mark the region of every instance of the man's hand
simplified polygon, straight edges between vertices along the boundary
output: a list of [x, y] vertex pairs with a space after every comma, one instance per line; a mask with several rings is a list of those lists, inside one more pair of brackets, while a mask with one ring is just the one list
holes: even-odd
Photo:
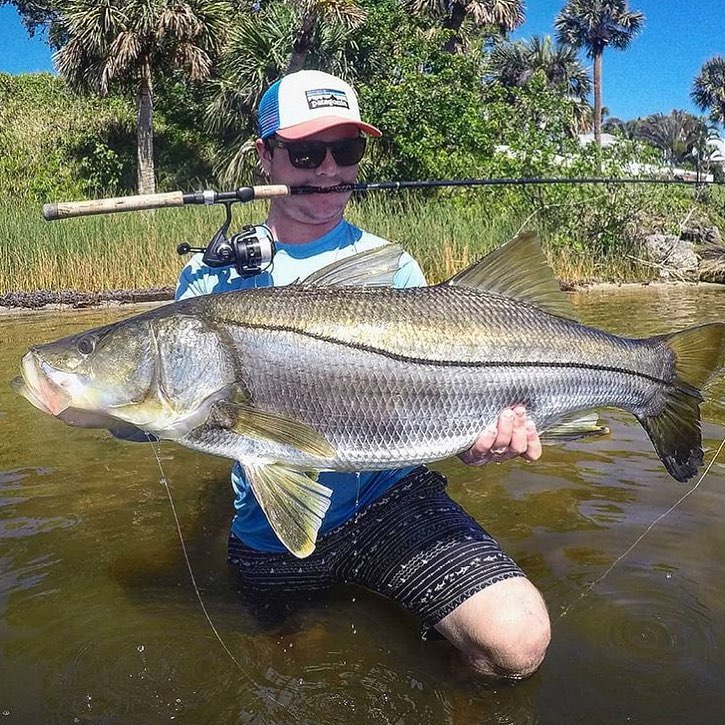
[[499, 416], [496, 426], [491, 426], [482, 433], [470, 449], [459, 454], [459, 458], [468, 465], [482, 465], [492, 462], [501, 462], [519, 456], [530, 462], [539, 459], [542, 453], [542, 446], [534, 422], [527, 418], [526, 411], [523, 406], [519, 405], [512, 408], [504, 409]]

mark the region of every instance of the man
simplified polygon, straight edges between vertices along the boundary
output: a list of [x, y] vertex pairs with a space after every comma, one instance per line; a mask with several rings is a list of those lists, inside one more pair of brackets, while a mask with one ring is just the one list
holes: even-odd
[[[533, 673], [542, 660], [550, 639], [548, 614], [541, 595], [493, 538], [446, 495], [444, 478], [424, 467], [356, 474], [323, 472], [319, 482], [333, 489], [332, 502], [321, 527], [315, 551], [307, 559], [297, 559], [285, 550], [271, 529], [237, 463], [232, 472], [236, 511], [229, 540], [229, 561], [237, 570], [245, 587], [274, 596], [275, 592], [325, 589], [340, 581], [352, 581], [398, 601], [421, 620], [425, 631], [434, 628], [458, 648], [471, 668], [485, 676], [517, 678]], [[255, 144], [261, 165], [274, 185], [330, 187], [355, 181], [368, 136], [381, 136], [379, 129], [361, 121], [356, 95], [351, 87], [338, 78], [316, 71], [301, 71], [280, 79], [265, 92], [258, 109], [259, 138]], [[388, 243], [344, 221], [343, 215], [350, 193], [331, 193], [272, 198], [266, 223], [274, 235], [278, 250], [271, 270], [244, 280], [229, 268], [207, 268], [197, 254], [181, 272], [176, 299], [254, 286], [287, 284], [343, 257]], [[497, 425], [483, 432], [472, 448], [460, 457], [473, 466], [518, 456], [534, 461], [542, 454], [537, 431], [521, 406], [502, 412]], [[399, 288], [426, 284], [417, 262], [404, 253], [393, 283]]]

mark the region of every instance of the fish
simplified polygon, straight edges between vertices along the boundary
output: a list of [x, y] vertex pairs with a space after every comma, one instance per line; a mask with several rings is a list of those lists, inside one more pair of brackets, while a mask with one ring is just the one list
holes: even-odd
[[391, 244], [344, 259], [287, 286], [233, 291], [174, 302], [115, 323], [31, 348], [23, 357], [13, 387], [38, 409], [71, 425], [107, 428], [120, 438], [170, 440], [197, 451], [240, 461], [256, 498], [279, 539], [298, 558], [311, 554], [332, 492], [317, 480], [319, 471], [382, 470], [438, 461], [467, 450], [504, 407], [523, 404], [544, 439], [567, 439], [591, 425], [591, 411], [611, 407], [628, 411], [642, 424], [667, 472], [680, 483], [692, 479], [703, 462], [700, 416], [703, 386], [723, 366], [725, 323], [712, 323], [642, 339], [621, 337], [578, 322], [547, 261], [536, 233], [523, 233], [444, 282], [426, 287], [395, 289], [389, 286], [402, 249]]

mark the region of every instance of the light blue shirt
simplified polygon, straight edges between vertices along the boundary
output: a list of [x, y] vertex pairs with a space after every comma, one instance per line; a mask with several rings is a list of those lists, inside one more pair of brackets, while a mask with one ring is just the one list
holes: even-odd
[[[201, 295], [255, 287], [282, 286], [306, 277], [313, 272], [339, 259], [386, 244], [388, 241], [364, 231], [342, 219], [338, 225], [320, 238], [304, 244], [287, 244], [276, 240], [277, 251], [271, 268], [251, 278], [241, 278], [233, 267], [212, 268], [203, 264], [201, 254], [196, 254], [181, 271], [175, 295], [177, 300]], [[323, 520], [320, 534], [330, 530], [352, 518], [357, 510], [371, 503], [413, 469], [411, 467], [386, 471], [353, 473], [321, 472], [318, 481], [332, 490], [331, 504]], [[236, 511], [232, 524], [232, 532], [250, 547], [267, 552], [282, 552], [286, 550], [274, 533], [251, 490], [238, 462], [233, 468], [231, 477]], [[394, 287], [413, 287], [426, 285], [425, 278], [417, 262], [405, 252], [401, 257], [393, 282]]]

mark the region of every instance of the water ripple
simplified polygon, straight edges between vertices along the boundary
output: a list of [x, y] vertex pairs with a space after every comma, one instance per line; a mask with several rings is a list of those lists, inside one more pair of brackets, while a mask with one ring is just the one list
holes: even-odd
[[682, 669], [697, 668], [699, 657], [708, 652], [715, 652], [719, 647], [719, 639], [710, 609], [697, 598], [695, 585], [680, 575], [663, 568], [648, 568], [640, 567], [639, 571], [627, 570], [627, 591], [605, 593], [604, 586], [599, 585], [596, 595], [592, 594], [576, 605], [576, 619], [580, 622], [586, 620], [590, 635], [596, 639], [596, 647], [601, 657], [616, 661], [623, 667], [625, 659], [638, 662], [639, 671], [645, 670], [663, 685], [682, 676]]

